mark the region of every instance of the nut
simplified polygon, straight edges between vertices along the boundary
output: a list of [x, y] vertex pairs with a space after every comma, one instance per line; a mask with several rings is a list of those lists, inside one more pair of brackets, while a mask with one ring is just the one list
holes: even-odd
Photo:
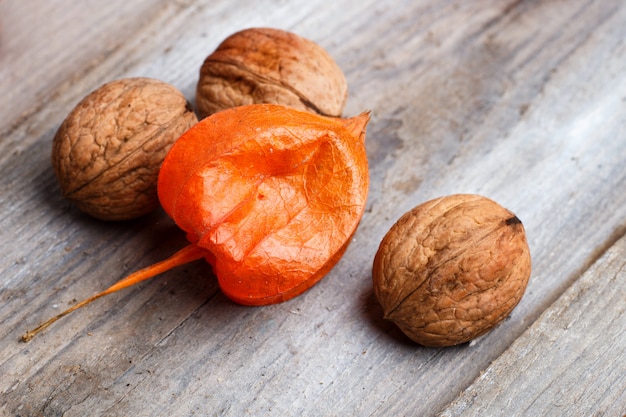
[[523, 296], [531, 271], [531, 259], [522, 223], [513, 213], [491, 200], [477, 195], [451, 195], [426, 202], [409, 211], [395, 223], [382, 241], [374, 260], [373, 271], [374, 294], [383, 308], [385, 318], [393, 322], [412, 340], [425, 346], [450, 346], [466, 342], [487, 332], [508, 316]]
[[330, 55], [319, 45], [290, 32], [266, 28], [252, 28], [235, 33], [224, 40], [212, 54], [207, 57], [201, 68], [196, 97], [196, 106], [199, 114], [202, 118], [224, 109], [243, 105], [259, 103], [279, 104], [324, 115], [337, 117], [341, 115], [347, 96], [347, 82], [342, 71]]
[[105, 220], [125, 220], [135, 218], [148, 213], [159, 206], [156, 187], [159, 168], [167, 152], [176, 139], [197, 122], [194, 112], [182, 93], [168, 83], [146, 78], [127, 78], [108, 83], [88, 95], [71, 111], [58, 130], [53, 141], [52, 164], [63, 194], [77, 205], [79, 209], [97, 218]]

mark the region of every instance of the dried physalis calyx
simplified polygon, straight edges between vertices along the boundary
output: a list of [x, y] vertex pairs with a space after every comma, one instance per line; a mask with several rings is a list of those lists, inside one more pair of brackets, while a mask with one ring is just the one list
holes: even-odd
[[365, 113], [348, 119], [325, 117], [283, 106], [271, 104], [254, 104], [225, 110], [202, 120], [179, 139], [166, 156], [159, 175], [158, 190], [162, 207], [186, 234], [192, 243], [206, 251], [205, 259], [211, 264], [224, 294], [238, 303], [249, 305], [262, 305], [287, 300], [303, 292], [321, 279], [340, 259], [347, 247], [364, 212], [369, 180], [367, 161], [364, 143], [369, 114]]
[[341, 258], [350, 242], [364, 212], [369, 180], [365, 141], [369, 112], [347, 119], [325, 117], [274, 104], [255, 104], [224, 110], [202, 120], [180, 137], [170, 149], [159, 171], [158, 193], [162, 207], [187, 234], [190, 243], [167, 259], [135, 272], [105, 290], [74, 305], [23, 335], [22, 340], [26, 342], [60, 318], [102, 297], [153, 277], [172, 268], [203, 258], [211, 264], [224, 294], [237, 303], [258, 306], [286, 301], [301, 294], [321, 280]]
[[125, 220], [139, 217], [158, 207], [157, 182], [159, 168], [166, 154], [176, 139], [198, 121], [190, 104], [176, 88], [162, 81], [146, 78], [127, 78], [108, 83], [86, 96], [68, 115], [57, 132], [53, 142], [52, 163], [63, 194], [83, 211], [97, 218], [105, 220]]
[[235, 33], [224, 40], [212, 54], [208, 56], [201, 67], [199, 81], [197, 85], [196, 106], [200, 116], [204, 117], [224, 109], [248, 104], [263, 103], [278, 104], [323, 115], [337, 117], [341, 115], [347, 96], [347, 83], [343, 72], [330, 55], [318, 44], [287, 31], [267, 28], [252, 28]]
[[451, 195], [426, 202], [409, 211], [398, 220], [384, 238], [375, 257], [373, 268], [374, 292], [383, 309], [385, 318], [393, 322], [411, 339], [425, 346], [449, 346], [466, 342], [487, 332], [504, 319], [520, 301], [527, 285], [531, 270], [531, 259], [523, 225], [515, 215], [492, 200], [476, 195]]

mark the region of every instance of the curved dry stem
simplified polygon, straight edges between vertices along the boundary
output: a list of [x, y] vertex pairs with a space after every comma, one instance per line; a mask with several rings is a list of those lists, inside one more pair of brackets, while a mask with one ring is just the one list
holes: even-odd
[[80, 302], [57, 315], [42, 323], [34, 329], [25, 333], [20, 339], [23, 342], [28, 342], [36, 335], [61, 318], [78, 309], [83, 307], [101, 297], [131, 286], [140, 282], [151, 278], [173, 268], [202, 258], [206, 255], [206, 251], [193, 244], [190, 244], [177, 252], [169, 258], [135, 272], [119, 281], [107, 289], [88, 298]]

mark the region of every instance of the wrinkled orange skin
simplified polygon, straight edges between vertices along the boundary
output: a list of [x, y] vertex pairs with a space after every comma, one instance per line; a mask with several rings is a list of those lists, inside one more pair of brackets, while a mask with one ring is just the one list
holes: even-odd
[[328, 118], [272, 104], [255, 104], [225, 110], [204, 119], [179, 138], [166, 157], [160, 171], [158, 185], [159, 198], [164, 209], [187, 234], [189, 241], [206, 251], [205, 259], [212, 265], [222, 290], [233, 301], [247, 305], [262, 305], [285, 301], [302, 293], [321, 279], [341, 258], [362, 216], [367, 196], [369, 178], [364, 142], [366, 125], [369, 120], [368, 113], [349, 119]]

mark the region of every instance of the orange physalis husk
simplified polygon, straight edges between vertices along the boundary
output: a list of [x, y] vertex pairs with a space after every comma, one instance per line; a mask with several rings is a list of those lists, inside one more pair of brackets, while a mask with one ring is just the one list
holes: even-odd
[[364, 140], [369, 115], [365, 113], [350, 119], [328, 118], [271, 104], [257, 104], [229, 109], [215, 114], [195, 125], [177, 141], [168, 154], [161, 168], [158, 185], [160, 201], [164, 209], [186, 233], [190, 242], [207, 251], [206, 258], [213, 268], [223, 292], [234, 301], [248, 305], [263, 305], [287, 300], [303, 292], [317, 282], [333, 267], [343, 254], [363, 214], [368, 190], [368, 171]]
[[158, 187], [159, 199], [164, 209], [187, 234], [190, 244], [165, 260], [131, 274], [107, 289], [73, 306], [23, 335], [22, 340], [27, 341], [60, 318], [103, 296], [150, 278], [174, 267], [203, 258], [211, 264], [224, 294], [237, 303], [248, 305], [263, 305], [284, 301], [299, 295], [320, 280], [338, 261], [345, 251], [361, 219], [365, 206], [369, 180], [366, 154], [364, 144], [368, 113], [347, 119], [325, 117], [276, 105], [256, 104], [224, 110], [204, 119], [189, 130], [174, 144], [164, 161], [159, 174]]

